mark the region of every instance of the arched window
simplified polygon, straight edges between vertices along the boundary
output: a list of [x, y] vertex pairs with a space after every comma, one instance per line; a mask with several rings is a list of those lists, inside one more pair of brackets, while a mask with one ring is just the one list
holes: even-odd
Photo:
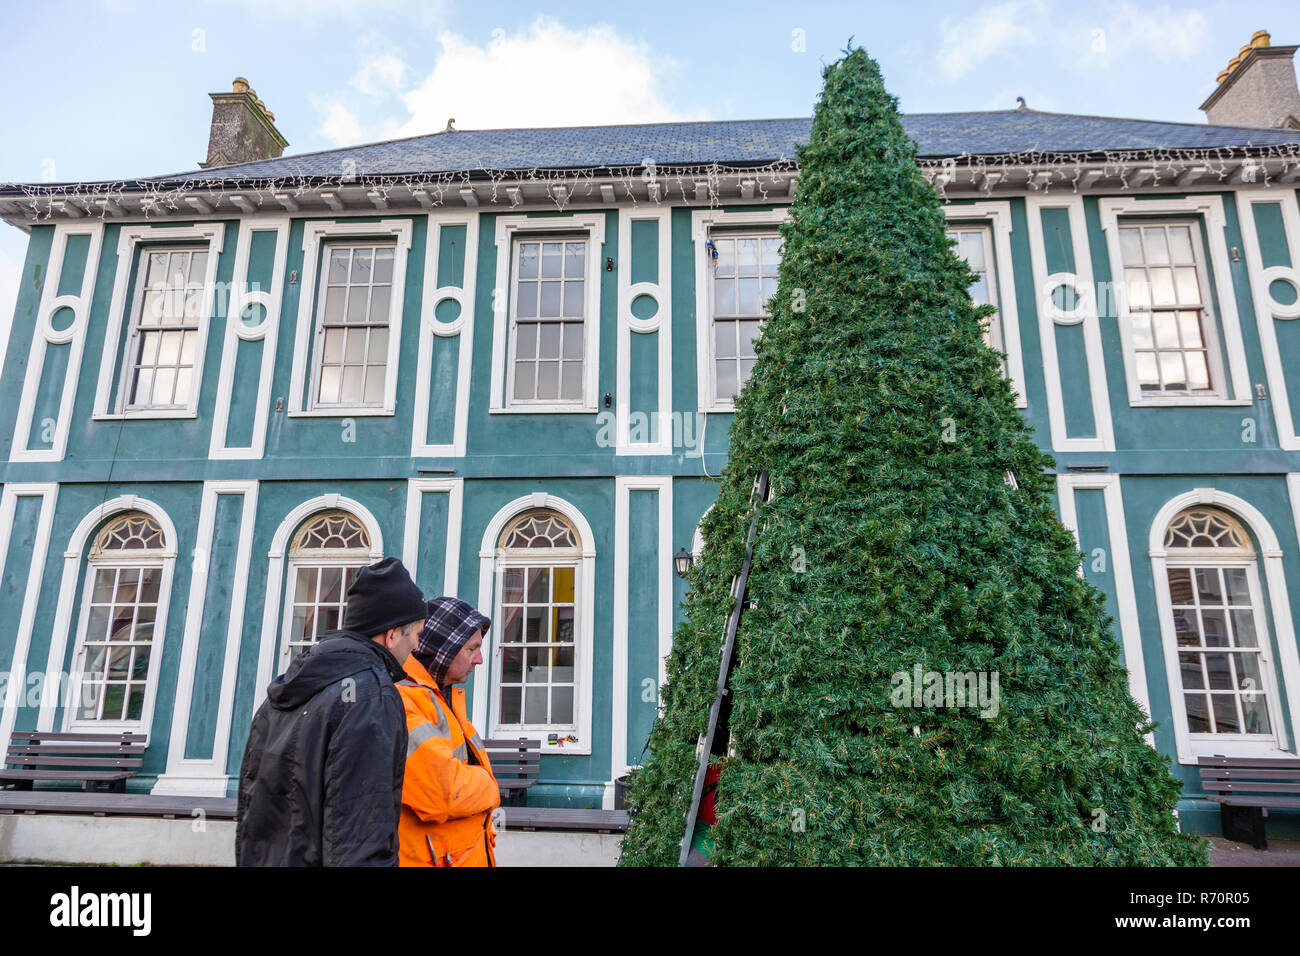
[[501, 730], [549, 730], [561, 736], [578, 728], [577, 706], [580, 698], [578, 658], [591, 649], [580, 647], [578, 618], [583, 598], [578, 592], [582, 551], [578, 532], [564, 516], [551, 509], [531, 509], [507, 523], [498, 541], [496, 609], [493, 630], [497, 633], [492, 700], [494, 733]]
[[314, 644], [326, 633], [341, 628], [347, 593], [357, 570], [372, 563], [370, 538], [362, 522], [347, 511], [335, 509], [315, 513], [301, 525], [289, 548], [289, 597], [281, 664], [287, 664], [292, 657]]
[[89, 552], [86, 583], [73, 670], [79, 686], [68, 721], [68, 728], [106, 729], [109, 725], [129, 728], [142, 722], [151, 673], [155, 622], [158, 618], [167, 549], [163, 530], [154, 518], [137, 510], [114, 517], [98, 533]]
[[1219, 509], [1197, 506], [1178, 513], [1165, 531], [1166, 573], [1187, 730], [1193, 744], [1229, 740], [1276, 741], [1280, 719], [1277, 682], [1271, 658], [1263, 598], [1251, 538], [1234, 517]]

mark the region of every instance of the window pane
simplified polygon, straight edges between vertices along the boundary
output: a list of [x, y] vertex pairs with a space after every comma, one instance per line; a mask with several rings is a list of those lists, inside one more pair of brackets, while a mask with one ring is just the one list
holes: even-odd
[[1205, 645], [1211, 647], [1225, 647], [1229, 646], [1227, 631], [1226, 614], [1223, 610], [1207, 610], [1202, 611], [1201, 620]]
[[1208, 703], [1204, 694], [1185, 694], [1185, 698], [1188, 720], [1189, 733], [1210, 733], [1210, 726], [1208, 718]]
[[555, 361], [543, 361], [538, 363], [537, 370], [537, 398], [542, 401], [559, 398], [559, 369], [560, 363]]
[[1138, 313], [1131, 316], [1133, 344], [1137, 348], [1151, 348], [1153, 344], [1151, 325], [1151, 318], [1149, 314]]
[[551, 722], [555, 724], [566, 724], [573, 723], [573, 687], [553, 687], [551, 694]]
[[1271, 732], [1266, 703], [1266, 697], [1262, 694], [1255, 694], [1253, 701], [1244, 696], [1240, 699], [1244, 715], [1244, 732], [1265, 734]]
[[583, 312], [584, 284], [580, 281], [569, 281], [564, 284], [563, 301], [563, 315], [567, 317], [581, 317]]
[[521, 318], [532, 318], [537, 316], [538, 288], [538, 283], [534, 282], [521, 281], [518, 285], [516, 314]]
[[735, 241], [728, 239], [716, 239], [715, 248], [718, 254], [715, 263], [715, 277], [729, 277], [734, 276], [736, 267], [735, 256]]
[[715, 315], [724, 316], [736, 314], [736, 288], [734, 280], [728, 279], [724, 280], [715, 280], [714, 287], [715, 294], [714, 299]]
[[394, 250], [390, 248], [380, 248], [375, 251], [373, 282], [387, 284], [392, 282], [393, 274]]
[[1192, 653], [1180, 653], [1179, 657], [1183, 688], [1189, 690], [1204, 689], [1204, 678], [1201, 665], [1201, 655]]
[[1161, 312], [1155, 314], [1153, 318], [1156, 342], [1156, 347], [1164, 349], [1177, 348], [1179, 344], [1176, 319], [1174, 313]]
[[775, 275], [779, 266], [782, 249], [782, 240], [777, 236], [776, 238], [765, 238], [761, 240], [762, 270], [764, 274]]
[[348, 296], [346, 314], [346, 322], [350, 324], [361, 324], [365, 322], [367, 317], [368, 297], [368, 289], [353, 286], [348, 289]]
[[1187, 384], [1189, 389], [1208, 389], [1210, 385], [1206, 356], [1204, 352], [1187, 352], [1185, 356], [1188, 377]]
[[321, 371], [318, 401], [324, 403], [338, 403], [338, 398], [340, 375], [340, 368], [336, 366], [324, 366]]
[[547, 603], [550, 592], [550, 568], [531, 568], [527, 570], [528, 580], [528, 603]]
[[535, 397], [535, 363], [531, 361], [518, 361], [515, 366], [514, 387], [514, 398], [519, 399], [531, 399]]
[[521, 708], [521, 689], [517, 687], [501, 687], [501, 710], [500, 721], [504, 724], [520, 724]]
[[192, 370], [187, 367], [181, 367], [176, 373], [175, 395], [174, 400], [175, 404], [182, 405], [188, 404], [190, 397]]
[[1169, 260], [1164, 226], [1154, 226], [1143, 228], [1146, 257], [1147, 265], [1167, 264]]
[[1179, 330], [1183, 347], [1199, 347], [1203, 345], [1201, 334], [1199, 313], [1193, 311], [1177, 313]]
[[350, 364], [364, 364], [366, 354], [366, 334], [364, 330], [348, 330], [346, 334], [346, 346], [344, 350], [344, 362]]
[[543, 684], [549, 681], [550, 672], [548, 658], [548, 651], [544, 648], [528, 648], [524, 651], [525, 655], [525, 682], [532, 684]]
[[743, 357], [751, 357], [755, 355], [754, 343], [761, 334], [762, 326], [761, 321], [742, 321], [738, 323], [739, 347], [739, 355]]
[[141, 573], [139, 595], [140, 603], [156, 604], [158, 599], [159, 587], [161, 579], [161, 568], [145, 568]]
[[517, 358], [535, 358], [536, 350], [538, 334], [538, 323], [520, 323], [517, 325], [516, 354]]
[[1175, 270], [1177, 299], [1180, 304], [1200, 303], [1201, 299], [1196, 269], [1192, 267], [1183, 267]]
[[960, 240], [959, 253], [973, 271], [980, 272], [985, 270], [983, 243], [982, 234], [975, 232], [961, 233]]
[[580, 400], [582, 396], [582, 366], [580, 362], [562, 362], [560, 398], [564, 400]]
[[330, 253], [327, 284], [342, 284], [347, 283], [350, 252], [347, 248], [333, 248]]
[[518, 648], [507, 647], [503, 651], [503, 663], [501, 680], [505, 683], [522, 681], [522, 671], [523, 651]]
[[582, 278], [584, 274], [586, 249], [586, 242], [571, 242], [566, 244], [565, 255], [565, 276], [569, 278]]
[[371, 364], [387, 364], [388, 338], [388, 330], [377, 328], [371, 330], [369, 337], [368, 356], [367, 361]]
[[1142, 263], [1141, 240], [1137, 228], [1121, 228], [1119, 231], [1123, 265], [1138, 265]]
[[1201, 603], [1219, 605], [1223, 603], [1223, 594], [1220, 581], [1218, 568], [1197, 568], [1195, 572], [1198, 596]]
[[1250, 597], [1246, 570], [1242, 568], [1224, 568], [1223, 572], [1225, 580], [1229, 604], [1240, 606], [1250, 606]]
[[372, 250], [368, 248], [360, 248], [353, 251], [352, 265], [350, 279], [351, 284], [367, 284], [371, 281], [372, 265]]
[[1253, 620], [1253, 612], [1249, 610], [1235, 610], [1230, 612], [1235, 639], [1236, 647], [1243, 647], [1254, 648], [1258, 646], [1256, 632]]
[[534, 688], [530, 687], [525, 690], [525, 704], [524, 723], [533, 724], [543, 724], [548, 723], [547, 714], [547, 687]]
[[377, 404], [383, 402], [385, 381], [385, 367], [381, 365], [372, 365], [367, 367], [363, 401], [369, 404]]
[[1208, 676], [1210, 689], [1235, 689], [1235, 684], [1229, 660], [1231, 655], [1224, 653], [1211, 653], [1205, 655], [1206, 669]]
[[1197, 625], [1196, 612], [1192, 609], [1174, 609], [1173, 616], [1176, 638], [1178, 646], [1200, 646], [1199, 629]]
[[714, 326], [715, 338], [715, 357], [720, 359], [734, 357], [736, 353], [737, 322], [733, 321], [724, 322], [715, 322]]
[[1165, 268], [1149, 269], [1150, 287], [1150, 292], [1153, 304], [1158, 306], [1163, 305], [1173, 305], [1177, 303], [1177, 298], [1175, 293], [1172, 270]]
[[542, 244], [541, 269], [541, 278], [559, 278], [562, 274], [562, 256], [563, 244], [548, 242]]
[[503, 601], [513, 603], [523, 601], [524, 571], [520, 568], [508, 568], [503, 571]]
[[752, 276], [758, 273], [758, 239], [736, 239], [736, 262], [737, 274], [741, 276]]
[[534, 279], [538, 277], [539, 257], [539, 247], [537, 243], [530, 242], [520, 244], [519, 275], [520, 279]]
[[571, 359], [581, 359], [583, 355], [583, 326], [579, 323], [565, 323], [563, 333], [563, 357]]
[[541, 283], [539, 315], [543, 317], [556, 318], [561, 317], [561, 281], [547, 281]]
[[1240, 733], [1240, 724], [1237, 713], [1236, 702], [1236, 696], [1228, 694], [1212, 694], [1211, 698], [1213, 702], [1216, 733]]
[[1194, 263], [1194, 257], [1189, 226], [1172, 226], [1168, 230], [1172, 260], [1176, 263]]
[[151, 405], [168, 405], [173, 404], [173, 395], [175, 380], [175, 368], [160, 368], [155, 372], [152, 399]]
[[737, 378], [737, 367], [735, 361], [731, 359], [723, 359], [716, 362], [717, 383], [717, 394], [720, 399], [729, 398], [735, 396], [739, 389]]
[[376, 324], [387, 324], [390, 318], [390, 306], [391, 288], [387, 286], [379, 286], [371, 289], [369, 321]]
[[760, 312], [759, 286], [759, 280], [751, 278], [740, 278], [738, 282], [738, 313], [745, 315], [754, 315]]
[[1162, 380], [1166, 388], [1184, 388], [1186, 381], [1186, 376], [1183, 361], [1182, 354], [1177, 352], [1167, 353], [1160, 353], [1159, 359]]
[[152, 393], [153, 369], [146, 368], [140, 370], [137, 375], [134, 391], [131, 404], [139, 406], [150, 404]]
[[340, 394], [340, 402], [347, 404], [356, 404], [362, 400], [362, 385], [363, 369], [358, 366], [344, 366], [342, 376]]
[[1145, 388], [1159, 388], [1159, 375], [1156, 363], [1155, 354], [1151, 352], [1138, 352], [1135, 357], [1136, 369], [1140, 385]]
[[342, 287], [329, 287], [326, 292], [325, 309], [323, 320], [326, 325], [337, 325], [342, 323], [347, 289]]
[[92, 595], [92, 603], [98, 603], [103, 604], [111, 602], [114, 591], [114, 586], [116, 578], [116, 573], [114, 569], [96, 569], [95, 576], [95, 583]]

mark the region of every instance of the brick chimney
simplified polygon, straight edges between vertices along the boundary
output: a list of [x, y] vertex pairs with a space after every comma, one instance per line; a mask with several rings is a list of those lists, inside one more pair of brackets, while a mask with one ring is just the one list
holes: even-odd
[[1260, 29], [1218, 75], [1218, 87], [1199, 108], [1207, 113], [1207, 121], [1212, 125], [1300, 128], [1300, 97], [1293, 60], [1297, 46], [1271, 46], [1269, 32]]
[[237, 76], [232, 83], [232, 93], [209, 93], [213, 103], [213, 111], [207, 160], [199, 164], [201, 168], [210, 168], [251, 161], [280, 157], [288, 142], [274, 126], [274, 115], [256, 95], [246, 79]]

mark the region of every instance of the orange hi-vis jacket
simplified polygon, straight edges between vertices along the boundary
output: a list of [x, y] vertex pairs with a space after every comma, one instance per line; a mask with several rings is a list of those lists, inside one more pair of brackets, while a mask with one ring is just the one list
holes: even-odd
[[425, 668], [413, 654], [403, 663], [408, 678], [397, 683], [406, 712], [408, 743], [399, 827], [399, 866], [495, 866], [495, 834], [490, 815], [500, 802], [500, 794], [483, 743], [466, 715], [463, 687], [452, 687], [450, 707]]

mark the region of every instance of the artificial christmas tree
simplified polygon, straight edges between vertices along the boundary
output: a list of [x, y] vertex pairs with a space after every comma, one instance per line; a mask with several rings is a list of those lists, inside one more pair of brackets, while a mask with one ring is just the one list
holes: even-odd
[[[1050, 459], [1037, 449], [981, 330], [988, 309], [974, 306], [967, 292], [973, 276], [948, 241], [938, 196], [919, 174], [915, 152], [873, 60], [856, 48], [826, 70], [784, 243], [779, 286], [757, 348], [758, 361], [738, 401], [719, 497], [702, 526], [705, 542], [669, 662], [663, 714], [650, 734], [650, 754], [629, 789], [632, 818], [620, 864], [677, 864], [698, 767], [697, 747], [714, 705], [734, 579], [745, 564], [750, 521], [758, 515], [743, 610], [713, 760], [722, 764], [709, 852], [713, 864], [1204, 864], [1204, 842], [1179, 833], [1173, 811], [1180, 791], [1165, 759], [1142, 740], [1149, 727], [1130, 695], [1100, 594], [1079, 577], [1077, 544], [1054, 516]], [[771, 497], [752, 494], [762, 472], [770, 477]]]

